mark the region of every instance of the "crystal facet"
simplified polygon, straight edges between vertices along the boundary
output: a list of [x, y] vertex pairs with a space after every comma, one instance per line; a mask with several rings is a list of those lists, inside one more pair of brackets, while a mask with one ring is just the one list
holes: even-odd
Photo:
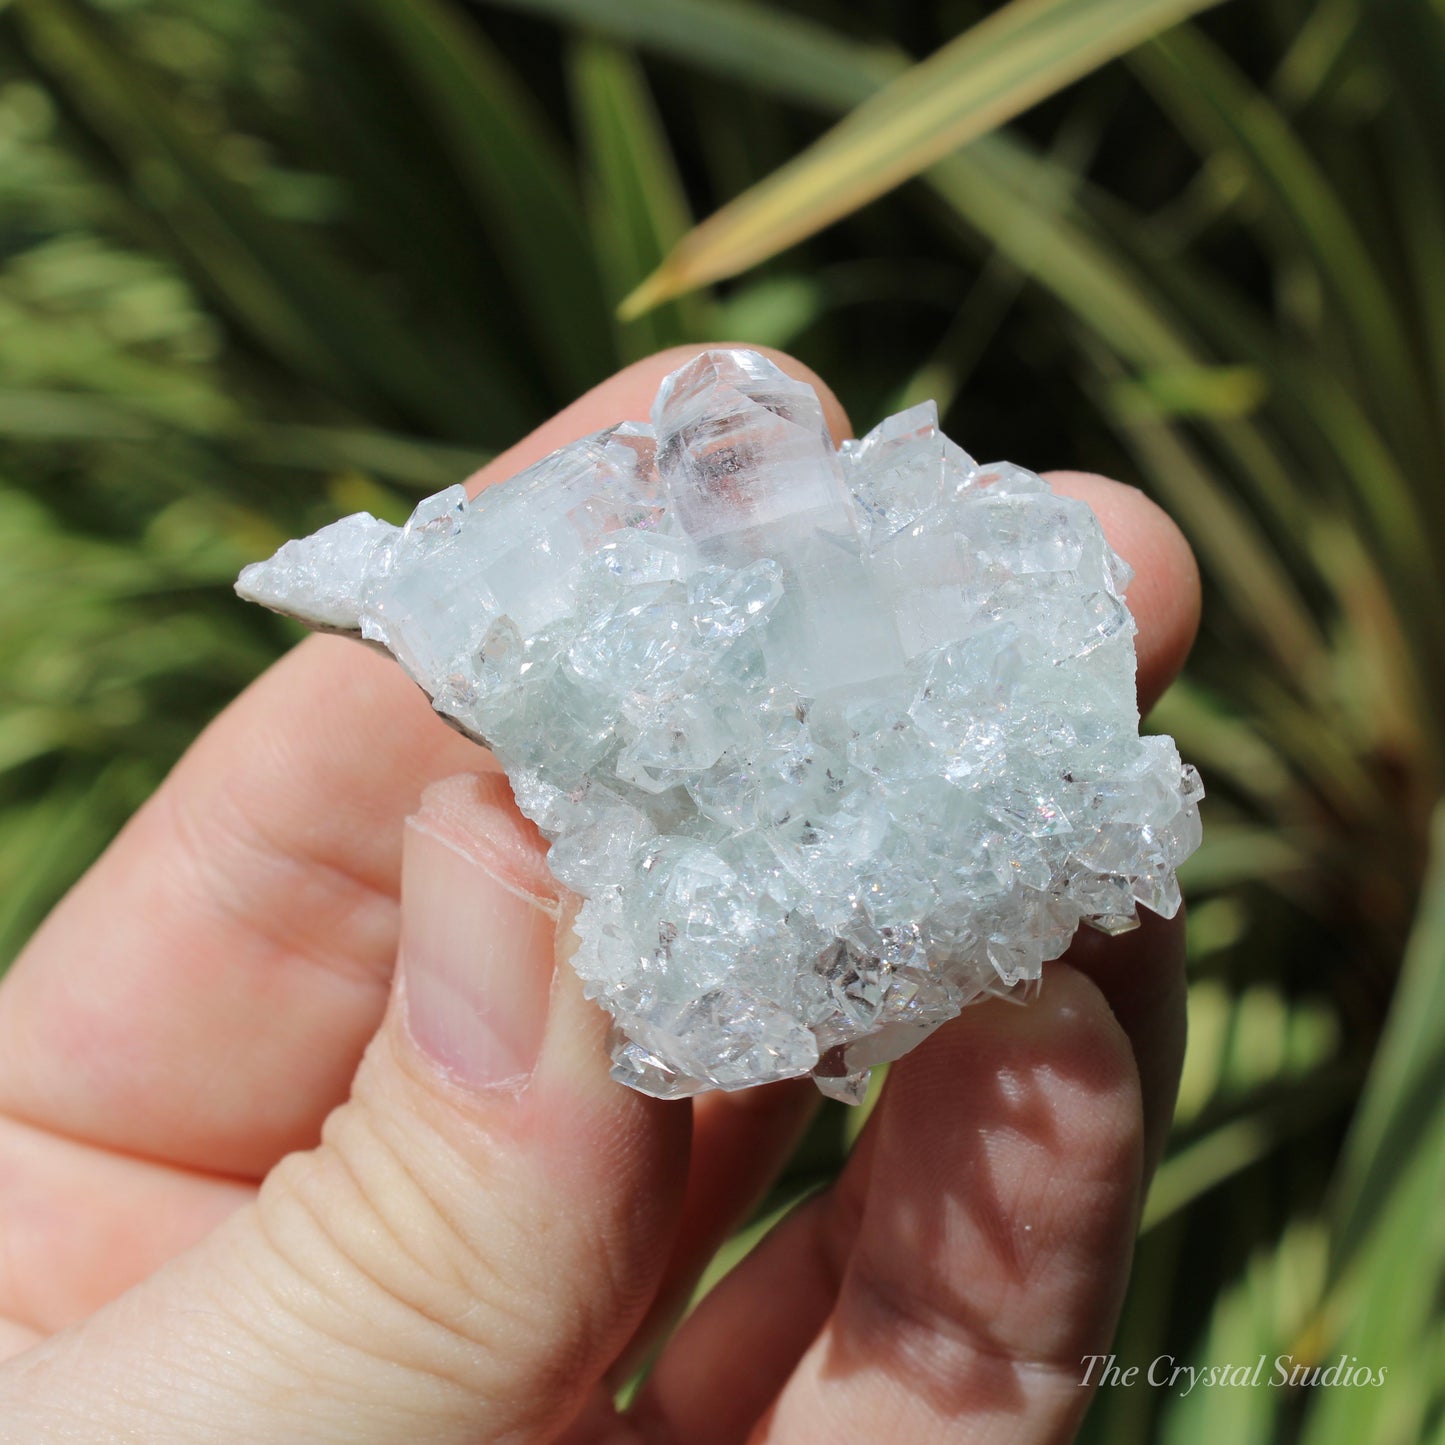
[[1135, 926], [1137, 903], [1170, 917], [1180, 907], [1176, 868], [1199, 844], [1201, 783], [1167, 738], [1138, 736], [1133, 622], [1122, 596], [1131, 575], [1089, 509], [1012, 463], [979, 466], [943, 434], [929, 402], [834, 450], [817, 395], [754, 352], [706, 352], [663, 382], [648, 426], [624, 424], [574, 443], [471, 501], [459, 486], [421, 502], [404, 528], [350, 516], [244, 570], [238, 592], [320, 629], [353, 633], [389, 650], [450, 722], [494, 750], [524, 810], [550, 840], [553, 874], [582, 898], [574, 967], [614, 1020], [613, 1076], [647, 1093], [671, 1097], [810, 1074], [831, 1098], [861, 1099], [870, 1067], [905, 1053], [968, 1003], [992, 993], [1023, 997], [1083, 921], [1110, 935]]

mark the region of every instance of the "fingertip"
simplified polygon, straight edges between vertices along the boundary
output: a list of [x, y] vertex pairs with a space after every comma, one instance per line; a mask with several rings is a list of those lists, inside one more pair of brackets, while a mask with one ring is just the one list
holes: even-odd
[[853, 1438], [1071, 1438], [1088, 1396], [1078, 1388], [1077, 1361], [1106, 1346], [1117, 1321], [1137, 1219], [1141, 1172], [1138, 1090], [1128, 1043], [1097, 988], [1066, 966], [1047, 971], [1040, 996], [1026, 1008], [992, 1000], [970, 1008], [892, 1068], [878, 1112], [867, 1126], [874, 1139], [861, 1217], [830, 1319], [778, 1398], [765, 1439], [790, 1439], [810, 1421], [820, 1437], [841, 1433]]
[[418, 811], [408, 822], [444, 839], [449, 845], [483, 866], [516, 890], [535, 897], [543, 908], [556, 916], [558, 887], [546, 863], [548, 845], [534, 824], [517, 810], [509, 782], [497, 767], [489, 767], [482, 771], [462, 773], [434, 781], [423, 790]]
[[1138, 683], [1141, 711], [1148, 711], [1181, 670], [1199, 627], [1201, 601], [1200, 574], [1191, 547], [1174, 520], [1142, 491], [1096, 474], [1072, 471], [1054, 471], [1045, 476], [1057, 492], [1086, 502], [1098, 517], [1112, 546], [1136, 572], [1125, 597], [1138, 625]]

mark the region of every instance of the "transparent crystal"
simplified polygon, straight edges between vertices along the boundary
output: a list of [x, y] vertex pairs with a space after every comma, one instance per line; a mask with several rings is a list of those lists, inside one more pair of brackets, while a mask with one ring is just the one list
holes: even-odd
[[626, 424], [574, 443], [472, 500], [457, 486], [421, 503], [403, 529], [364, 515], [346, 518], [244, 570], [237, 591], [324, 630], [350, 632], [387, 648], [452, 723], [494, 750], [521, 806], [551, 840], [554, 875], [582, 898], [575, 968], [614, 1021], [614, 1077], [648, 1093], [673, 1097], [809, 1074], [830, 1098], [861, 1099], [871, 1067], [905, 1053], [970, 1002], [992, 995], [1024, 999], [1082, 922], [1111, 935], [1137, 925], [1137, 903], [1169, 916], [1179, 907], [1177, 867], [1199, 843], [1200, 780], [1167, 738], [1138, 736], [1132, 620], [1122, 598], [1131, 575], [1088, 509], [1012, 463], [977, 464], [941, 433], [933, 404], [912, 408], [835, 451], [817, 395], [754, 352], [711, 351], [664, 381], [649, 426]]

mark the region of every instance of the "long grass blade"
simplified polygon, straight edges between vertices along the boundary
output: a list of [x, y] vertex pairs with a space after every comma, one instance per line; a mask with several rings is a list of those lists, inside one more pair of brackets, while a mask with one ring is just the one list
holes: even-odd
[[[1445, 69], [1445, 12], [1431, 15], [1415, 6], [1415, 14], [1376, 11], [1373, 17], [1395, 81], [1383, 155], [1391, 222], [1403, 241], [1408, 267], [1408, 286], [1415, 303], [1421, 365], [1433, 381], [1435, 432], [1445, 446], [1445, 270], [1439, 262], [1445, 251], [1445, 162], [1441, 158], [1438, 137], [1445, 118], [1441, 76]], [[1437, 525], [1445, 526], [1445, 493], [1438, 485], [1421, 487], [1427, 499], [1437, 502]]]
[[662, 267], [624, 302], [623, 313], [631, 316], [702, 283], [738, 273], [862, 206], [1136, 44], [1220, 0], [1015, 0], [885, 87], [811, 147], [691, 232]]
[[[1296, 677], [1305, 695], [1317, 689], [1326, 667], [1325, 645], [1314, 620], [1290, 578], [1235, 499], [1216, 483], [1179, 427], [1158, 418], [1121, 416], [1117, 418], [1154, 484], [1169, 503], [1232, 602], [1242, 623], [1252, 628], [1264, 653], [1273, 656], [1285, 675]], [[1109, 363], [1101, 358], [1106, 374]]]
[[1379, 413], [1391, 419], [1405, 453], [1418, 461], [1429, 453], [1429, 432], [1417, 367], [1406, 341], [1407, 329], [1379, 265], [1370, 254], [1346, 206], [1300, 136], [1266, 94], [1252, 86], [1219, 49], [1192, 27], [1183, 26], [1139, 49], [1131, 63], [1150, 88], [1159, 106], [1195, 138], [1202, 157], [1235, 151], [1244, 157], [1264, 205], [1265, 228], [1274, 247], [1286, 256], [1310, 256], [1331, 296], [1331, 314], [1340, 316], [1348, 333], [1361, 385], [1376, 397]]
[[[691, 225], [690, 214], [678, 170], [640, 66], [630, 53], [606, 41], [586, 37], [574, 43], [569, 56], [569, 74], [586, 168], [588, 213], [612, 303], [633, 289], [661, 260]], [[702, 307], [697, 299], [662, 307], [629, 325], [622, 324], [619, 340], [624, 359], [631, 360], [703, 334]]]
[[800, 16], [744, 0], [480, 0], [488, 8], [502, 8], [575, 24], [581, 30], [654, 52], [777, 96], [829, 112], [848, 110], [907, 67], [907, 58], [890, 47], [857, 41]]
[[434, 119], [472, 197], [479, 224], [496, 246], [537, 353], [543, 357], [561, 394], [572, 395], [606, 376], [614, 361], [609, 322], [575, 185], [555, 140], [506, 65], [464, 15], [437, 0], [366, 0], [367, 11], [388, 37], [414, 79], [418, 102]]
[[[1445, 670], [1445, 598], [1428, 528], [1421, 524], [1416, 488], [1379, 432], [1374, 417], [1354, 391], [1322, 357], [1302, 347], [1286, 347], [1265, 317], [1204, 271], [1152, 241], [1144, 218], [1090, 193], [1088, 208], [1100, 211], [1120, 245], [1112, 260], [1122, 273], [1132, 261], [1134, 287], [1154, 294], [1162, 311], [1187, 318], [1200, 346], [1248, 362], [1270, 377], [1273, 387], [1270, 418], [1298, 459], [1289, 464], [1249, 423], [1212, 425], [1209, 432], [1273, 524], [1272, 550], [1312, 567], [1330, 587], [1340, 585], [1340, 527], [1359, 532], [1349, 559], [1350, 586], [1358, 585], [1361, 564], [1373, 574], [1372, 587], [1391, 598], [1393, 614], [1376, 622], [1397, 634], [1385, 647], [1398, 657], [1401, 687], [1386, 705], [1416, 714], [1404, 730], [1439, 741]], [[1072, 218], [1065, 216], [1058, 227], [1068, 233]], [[1401, 652], [1400, 637], [1409, 639], [1409, 654]]]
[[[1416, 922], [1390, 1012], [1339, 1169], [1333, 1207], [1332, 1271], [1336, 1284], [1322, 1323], [1331, 1347], [1384, 1365], [1407, 1361], [1435, 1316], [1445, 1276], [1445, 1135], [1445, 809], [1437, 810], [1422, 910]], [[1358, 1400], [1354, 1393], [1311, 1411], [1303, 1438], [1311, 1445], [1339, 1445], [1364, 1439], [1415, 1440], [1430, 1403], [1429, 1378], [1397, 1368], [1387, 1402], [1380, 1391]]]
[[1149, 1232], [1210, 1191], [1267, 1157], [1284, 1141], [1317, 1127], [1347, 1107], [1358, 1077], [1345, 1068], [1328, 1066], [1262, 1104], [1251, 1107], [1182, 1147], [1159, 1167], [1146, 1204], [1141, 1229]]
[[1346, 1261], [1355, 1254], [1390, 1193], [1389, 1181], [1424, 1157], [1419, 1145], [1432, 1137], [1443, 1146], [1436, 1150], [1437, 1162], [1445, 1168], [1445, 810], [1444, 806], [1435, 817], [1430, 868], [1422, 889], [1422, 909], [1409, 945], [1391, 1012], [1341, 1165], [1334, 1208], [1337, 1255]]

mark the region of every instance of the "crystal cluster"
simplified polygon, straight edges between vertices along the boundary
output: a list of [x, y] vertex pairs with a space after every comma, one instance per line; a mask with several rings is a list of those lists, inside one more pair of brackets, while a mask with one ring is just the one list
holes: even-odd
[[810, 1074], [833, 1097], [859, 1098], [870, 1066], [903, 1054], [973, 999], [1024, 990], [1084, 922], [1111, 933], [1134, 927], [1138, 902], [1167, 917], [1180, 906], [1175, 868], [1198, 845], [1200, 783], [1168, 738], [1138, 736], [1132, 619], [1122, 597], [1131, 572], [1108, 545], [1091, 510], [1013, 464], [978, 465], [940, 432], [933, 404], [918, 405], [835, 450], [816, 393], [753, 352], [710, 351], [664, 381], [647, 425], [623, 424], [570, 445], [471, 501], [459, 485], [422, 502], [402, 529], [361, 514], [343, 519], [242, 572], [240, 594], [327, 630], [354, 633], [389, 650], [448, 720], [495, 751], [524, 811], [551, 841], [551, 871], [582, 899], [575, 968], [614, 1020], [614, 1077], [648, 1093], [669, 1097]]

